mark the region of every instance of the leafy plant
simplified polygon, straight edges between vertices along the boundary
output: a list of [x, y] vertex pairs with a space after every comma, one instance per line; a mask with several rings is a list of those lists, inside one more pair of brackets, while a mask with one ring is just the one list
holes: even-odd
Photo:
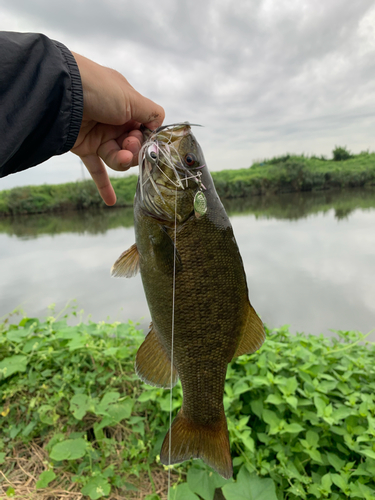
[[336, 146], [334, 150], [333, 151], [333, 160], [336, 161], [342, 161], [350, 159], [352, 156], [350, 152], [345, 148], [347, 147], [342, 147]]
[[[143, 338], [134, 324], [106, 323], [69, 326], [67, 314], [51, 316], [44, 321], [25, 317], [16, 325], [5, 321], [0, 327], [0, 461], [4, 476], [0, 476], [0, 492], [16, 498], [27, 498], [19, 487], [13, 487], [12, 480], [19, 472], [17, 456], [30, 457], [35, 470], [35, 457], [40, 455], [35, 494], [27, 490], [28, 498], [40, 498], [55, 488], [78, 491], [91, 500], [107, 497], [116, 492], [126, 498], [142, 495], [150, 500], [166, 498], [167, 472], [159, 461], [160, 446], [169, 425], [170, 392], [138, 382], [133, 367], [135, 353]], [[199, 460], [171, 467], [171, 498], [188, 500], [239, 499], [254, 500], [373, 499], [375, 495], [375, 348], [361, 333], [339, 331], [333, 339], [302, 334], [292, 336], [286, 327], [267, 331], [267, 341], [257, 353], [235, 359], [229, 366], [224, 397], [234, 465], [234, 479], [226, 481]], [[179, 384], [173, 391], [173, 416], [181, 405], [182, 392]], [[156, 477], [159, 484], [164, 484], [163, 493], [156, 489]]]

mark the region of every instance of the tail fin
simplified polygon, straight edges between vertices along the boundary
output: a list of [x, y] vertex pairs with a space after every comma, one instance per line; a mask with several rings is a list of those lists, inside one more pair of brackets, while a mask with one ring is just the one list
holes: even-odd
[[175, 464], [193, 458], [200, 458], [204, 461], [226, 479], [232, 478], [233, 470], [228, 432], [225, 414], [222, 411], [222, 417], [219, 422], [212, 426], [198, 425], [186, 418], [181, 409], [173, 422], [171, 427], [166, 436], [162, 445], [160, 457], [163, 464], [168, 465], [169, 461], [169, 435], [171, 432], [171, 443], [170, 464]]

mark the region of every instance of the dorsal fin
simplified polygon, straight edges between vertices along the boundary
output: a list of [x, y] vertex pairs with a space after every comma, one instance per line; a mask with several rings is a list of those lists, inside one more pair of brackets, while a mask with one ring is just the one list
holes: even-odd
[[249, 354], [253, 353], [260, 348], [263, 343], [265, 339], [265, 333], [263, 324], [261, 320], [249, 302], [248, 305], [248, 309], [246, 321], [242, 334], [240, 342], [234, 356], [235, 357], [245, 354]]
[[111, 277], [124, 277], [128, 278], [133, 277], [139, 272], [139, 258], [140, 258], [136, 244], [133, 244], [129, 249], [123, 252], [113, 265], [111, 269]]
[[171, 369], [172, 367], [172, 387], [178, 382], [178, 373], [174, 365], [171, 367], [171, 362], [170, 357], [161, 343], [152, 323], [151, 322], [149, 332], [144, 341], [138, 350], [136, 357], [135, 368], [137, 375], [146, 383], [154, 386], [170, 388], [171, 386]]

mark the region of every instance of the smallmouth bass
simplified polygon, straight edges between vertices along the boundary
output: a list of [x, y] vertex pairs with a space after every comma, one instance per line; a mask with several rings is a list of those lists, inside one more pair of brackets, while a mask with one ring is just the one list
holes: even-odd
[[[164, 440], [160, 455], [162, 464], [169, 464], [169, 440], [171, 444], [170, 456], [172, 464], [193, 458], [201, 458], [226, 479], [232, 476], [232, 463], [227, 425], [223, 404], [224, 385], [228, 363], [236, 356], [254, 352], [261, 346], [265, 338], [264, 327], [249, 301], [247, 283], [242, 261], [229, 219], [217, 194], [201, 149], [188, 123], [163, 126], [153, 132], [144, 130], [145, 141], [140, 152], [140, 171], [134, 205], [136, 243], [119, 257], [112, 268], [112, 276], [132, 277], [140, 271], [152, 321], [149, 331], [136, 356], [135, 369], [141, 379], [151, 385], [168, 388], [175, 385], [180, 377], [183, 391], [183, 404]], [[172, 353], [172, 322], [174, 328]]]

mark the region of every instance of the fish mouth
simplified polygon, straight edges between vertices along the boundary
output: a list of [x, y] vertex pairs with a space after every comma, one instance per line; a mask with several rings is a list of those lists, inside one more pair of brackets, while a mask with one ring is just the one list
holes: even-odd
[[[166, 189], [173, 189], [177, 191], [183, 191], [188, 185], [188, 180], [193, 179], [199, 186], [200, 180], [200, 174], [199, 170], [206, 165], [195, 167], [197, 174], [186, 168], [177, 148], [183, 138], [191, 133], [191, 127], [200, 125], [183, 122], [168, 125], [164, 125], [153, 131], [151, 131], [142, 125], [141, 130], [145, 140], [139, 154], [139, 184], [141, 199], [145, 201], [145, 186], [149, 183], [152, 185], [153, 189], [161, 202], [168, 205], [162, 193]], [[147, 198], [149, 198], [149, 192]]]
[[187, 122], [183, 122], [166, 125], [163, 125], [152, 131], [148, 129], [143, 125], [141, 125], [140, 129], [143, 134], [145, 142], [151, 140], [156, 140], [158, 136], [162, 131], [165, 139], [173, 142], [177, 139], [189, 133], [192, 126], [202, 127], [198, 124], [191, 124]]

